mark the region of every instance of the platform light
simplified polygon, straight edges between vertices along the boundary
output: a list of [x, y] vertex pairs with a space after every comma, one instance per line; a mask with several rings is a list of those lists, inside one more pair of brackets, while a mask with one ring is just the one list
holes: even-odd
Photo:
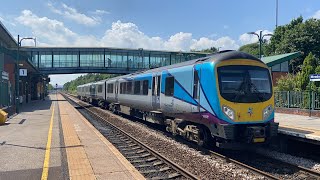
[[261, 60], [262, 56], [262, 46], [263, 38], [266, 36], [273, 36], [273, 34], [270, 34], [270, 33], [262, 35], [262, 31], [261, 29], [259, 34], [255, 32], [247, 32], [247, 34], [254, 35], [256, 35], [258, 37], [259, 43], [259, 57]]

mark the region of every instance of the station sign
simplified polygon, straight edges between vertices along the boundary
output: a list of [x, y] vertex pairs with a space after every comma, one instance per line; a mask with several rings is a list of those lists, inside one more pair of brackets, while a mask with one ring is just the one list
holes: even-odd
[[20, 76], [27, 76], [27, 69], [19, 69], [19, 72]]
[[7, 72], [3, 71], [2, 72], [2, 79], [5, 80], [9, 80], [9, 74]]
[[320, 74], [312, 74], [309, 76], [310, 80], [311, 81], [320, 81]]

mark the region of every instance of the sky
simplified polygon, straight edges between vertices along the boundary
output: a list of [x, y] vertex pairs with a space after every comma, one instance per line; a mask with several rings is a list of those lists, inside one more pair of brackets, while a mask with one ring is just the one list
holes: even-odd
[[[6, 0], [0, 7], [0, 20], [14, 37], [31, 37], [37, 37], [37, 46], [48, 46], [63, 47], [68, 46], [138, 48], [159, 50], [184, 51], [205, 49], [214, 46], [221, 50], [232, 49], [237, 50], [240, 46], [250, 43], [257, 42], [257, 37], [245, 33], [263, 31], [263, 33], [273, 33], [276, 23], [276, 0], [196, 0], [88, 0], [57, 0], [53, 1], [39, 0], [30, 0], [26, 1], [16, 0]], [[305, 19], [312, 18], [320, 18], [320, 0], [278, 0], [278, 25], [283, 25], [288, 23], [294, 18], [301, 16]], [[50, 75], [52, 84], [57, 84], [61, 85], [79, 76], [78, 74], [70, 75]], [[21, 46], [34, 46], [33, 41], [24, 40]]]

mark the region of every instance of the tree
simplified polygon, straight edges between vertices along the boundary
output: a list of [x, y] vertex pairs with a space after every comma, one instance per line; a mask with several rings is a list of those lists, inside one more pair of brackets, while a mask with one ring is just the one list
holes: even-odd
[[90, 73], [79, 77], [74, 80], [68, 82], [64, 84], [63, 89], [67, 91], [75, 93], [76, 91], [77, 86], [88, 83], [93, 82], [99, 81], [104, 79], [108, 79], [116, 76], [117, 75], [107, 74], [98, 74]]
[[218, 49], [214, 47], [210, 47], [212, 48], [204, 49], [199, 51], [195, 50], [191, 50], [191, 52], [195, 52], [210, 53], [211, 54], [219, 52], [218, 51]]
[[252, 44], [247, 44], [240, 47], [239, 50], [240, 51], [245, 52], [249, 54], [253, 55], [257, 57], [259, 56], [259, 43], [250, 43]]
[[289, 24], [282, 26], [278, 26], [275, 30], [273, 36], [271, 37], [270, 42], [266, 48], [266, 54], [271, 55], [287, 53], [292, 52], [298, 52], [296, 51], [302, 52], [303, 56], [298, 58], [291, 62], [294, 68], [292, 71], [297, 72], [301, 70], [301, 65], [306, 57], [310, 52], [317, 57], [320, 57], [320, 35], [319, 37], [320, 29], [320, 19], [309, 19], [304, 22], [301, 16], [296, 19], [293, 19]]
[[48, 90], [53, 90], [54, 89], [52, 85], [50, 84], [48, 84]]
[[314, 74], [317, 66], [317, 59], [312, 53], [308, 53], [310, 54], [304, 59], [302, 69], [300, 73], [298, 75], [301, 89], [304, 90], [306, 90], [306, 88], [310, 81], [309, 78], [310, 74]]

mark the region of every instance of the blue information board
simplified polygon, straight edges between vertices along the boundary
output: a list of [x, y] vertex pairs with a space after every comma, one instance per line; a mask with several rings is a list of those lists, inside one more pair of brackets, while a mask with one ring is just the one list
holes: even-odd
[[311, 81], [320, 81], [320, 74], [312, 74], [309, 76], [310, 80]]

